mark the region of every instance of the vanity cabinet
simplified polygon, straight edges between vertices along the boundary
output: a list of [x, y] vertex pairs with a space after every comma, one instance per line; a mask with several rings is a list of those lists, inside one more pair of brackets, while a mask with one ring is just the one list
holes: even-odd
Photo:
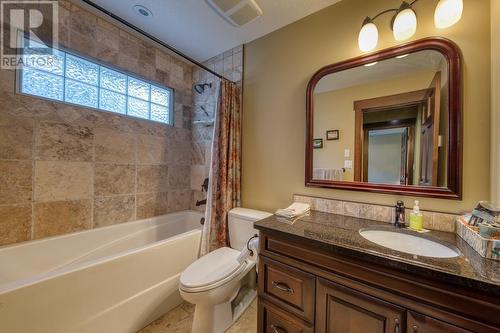
[[431, 273], [428, 278], [424, 278], [354, 258], [330, 252], [328, 248], [316, 247], [310, 242], [303, 242], [298, 238], [260, 230], [260, 255], [258, 281], [259, 304], [258, 309], [258, 333], [265, 333], [412, 333], [500, 333], [500, 306], [498, 300], [492, 297], [434, 281]]

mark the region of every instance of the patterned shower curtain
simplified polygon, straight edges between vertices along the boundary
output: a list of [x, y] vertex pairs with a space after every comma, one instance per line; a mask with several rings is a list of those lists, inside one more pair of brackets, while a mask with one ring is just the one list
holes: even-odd
[[218, 89], [217, 109], [215, 115], [214, 130], [209, 177], [209, 188], [207, 196], [207, 206], [200, 253], [203, 255], [218, 248], [229, 245], [228, 228], [228, 213], [232, 208], [240, 206], [241, 166], [241, 117], [240, 88], [235, 84], [225, 80], [221, 80]]

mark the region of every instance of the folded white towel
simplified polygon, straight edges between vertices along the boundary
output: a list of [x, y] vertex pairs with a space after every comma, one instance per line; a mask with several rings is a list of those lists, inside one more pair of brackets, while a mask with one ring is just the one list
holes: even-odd
[[296, 202], [284, 209], [278, 209], [275, 214], [279, 216], [285, 217], [288, 218], [294, 218], [305, 214], [310, 211], [310, 205], [306, 203], [302, 203]]
[[326, 168], [314, 168], [313, 171], [313, 178], [316, 179], [327, 180], [338, 181], [342, 181], [343, 179], [344, 170], [340, 168], [337, 169], [333, 168], [328, 169]]

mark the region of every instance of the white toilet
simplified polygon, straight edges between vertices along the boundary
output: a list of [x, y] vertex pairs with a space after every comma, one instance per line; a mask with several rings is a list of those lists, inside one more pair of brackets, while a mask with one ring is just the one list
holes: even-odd
[[273, 214], [265, 212], [242, 208], [235, 208], [228, 213], [228, 226], [231, 248], [227, 247], [218, 249], [200, 258], [189, 266], [181, 275], [179, 287], [182, 298], [188, 302], [195, 304], [195, 310], [192, 329], [192, 333], [221, 333], [228, 329], [231, 325], [244, 311], [256, 296], [256, 265], [257, 253], [240, 264], [237, 259], [242, 250], [246, 248], [248, 240], [258, 233], [253, 226], [254, 222], [265, 218]]

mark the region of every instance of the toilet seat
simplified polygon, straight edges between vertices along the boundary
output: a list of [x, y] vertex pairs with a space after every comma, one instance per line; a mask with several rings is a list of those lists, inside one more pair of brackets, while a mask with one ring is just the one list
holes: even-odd
[[246, 268], [246, 263], [240, 263], [237, 259], [240, 253], [240, 252], [231, 248], [225, 247], [216, 250], [202, 257], [193, 263], [181, 274], [180, 281], [180, 289], [186, 292], [201, 292], [216, 288], [230, 281], [242, 271]]

